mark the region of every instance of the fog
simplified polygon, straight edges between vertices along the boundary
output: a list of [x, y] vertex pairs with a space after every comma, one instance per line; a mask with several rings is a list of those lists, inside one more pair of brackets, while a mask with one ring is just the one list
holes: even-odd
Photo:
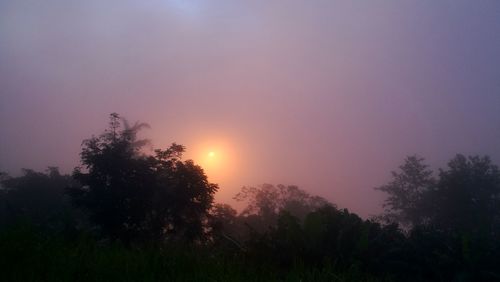
[[[205, 166], [209, 179], [220, 184], [217, 200], [228, 203], [243, 185], [255, 186], [264, 183], [293, 184], [364, 216], [379, 213], [384, 195], [372, 188], [385, 184], [406, 155], [419, 154], [435, 167], [442, 166], [457, 153], [490, 155], [497, 164], [500, 160], [500, 1], [285, 1], [64, 1], [0, 1], [0, 170], [16, 176], [22, 167], [42, 170], [55, 165], [68, 174], [78, 165], [82, 140], [101, 133], [107, 126], [109, 113], [116, 112], [130, 121], [148, 122], [152, 128], [141, 132], [142, 136], [152, 140], [151, 148], [164, 148], [174, 141], [187, 146], [186, 156]], [[206, 162], [205, 155], [213, 150], [220, 156], [216, 164]]]

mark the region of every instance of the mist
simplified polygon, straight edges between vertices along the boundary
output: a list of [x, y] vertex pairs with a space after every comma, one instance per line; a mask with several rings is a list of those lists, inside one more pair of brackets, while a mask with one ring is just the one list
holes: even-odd
[[56, 166], [68, 174], [79, 164], [82, 141], [105, 130], [110, 112], [116, 112], [130, 121], [148, 122], [152, 129], [140, 131], [141, 136], [152, 140], [151, 148], [167, 148], [173, 141], [186, 146], [186, 156], [201, 164], [210, 147], [217, 148], [226, 157], [218, 167], [205, 167], [209, 179], [221, 185], [215, 200], [229, 203], [243, 185], [292, 184], [366, 217], [380, 212], [385, 195], [373, 188], [388, 182], [392, 171], [410, 154], [424, 156], [434, 168], [443, 167], [456, 153], [487, 155], [499, 163], [500, 117], [500, 3], [496, 1], [374, 1], [359, 3], [351, 1], [271, 1], [67, 1], [44, 1], [0, 1], [0, 170], [16, 176], [22, 167], [43, 170], [48, 166]]

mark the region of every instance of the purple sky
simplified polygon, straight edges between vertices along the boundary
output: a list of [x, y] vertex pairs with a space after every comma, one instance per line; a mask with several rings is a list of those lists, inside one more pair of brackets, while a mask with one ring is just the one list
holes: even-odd
[[[500, 0], [333, 1], [216, 1], [164, 0], [160, 1], [46, 0], [0, 1], [0, 170], [16, 175], [22, 167], [42, 170], [47, 166], [57, 166], [69, 173], [77, 164], [82, 140], [103, 131], [107, 125], [109, 112], [117, 112], [131, 121], [141, 120], [152, 126], [141, 134], [152, 139], [154, 147], [164, 147], [174, 141], [188, 146], [187, 157], [205, 165], [210, 178], [222, 185], [217, 200], [226, 202], [244, 185], [271, 183], [295, 184], [364, 216], [379, 212], [383, 194], [372, 189], [389, 181], [390, 171], [398, 166], [406, 155], [418, 153], [438, 168], [456, 154], [488, 154], [500, 164]], [[210, 163], [204, 158], [213, 149], [217, 154], [217, 163]]]

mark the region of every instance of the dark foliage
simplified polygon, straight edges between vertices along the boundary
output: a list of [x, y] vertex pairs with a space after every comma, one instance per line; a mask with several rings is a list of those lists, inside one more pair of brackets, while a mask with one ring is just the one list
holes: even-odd
[[202, 169], [191, 161], [180, 161], [185, 147], [174, 143], [167, 150], [156, 150], [154, 156], [143, 155], [139, 149], [147, 142], [136, 138], [137, 131], [145, 124], [137, 124], [130, 128], [117, 114], [111, 114], [110, 129], [100, 136], [84, 141], [81, 157], [84, 168], [76, 168], [73, 177], [81, 184], [68, 190], [75, 204], [89, 212], [91, 221], [95, 223], [106, 237], [128, 243], [135, 241], [160, 242], [164, 240], [175, 239], [190, 242], [203, 239], [203, 223], [212, 204], [217, 185], [209, 183]]
[[243, 187], [239, 193], [233, 198], [238, 201], [246, 203], [246, 207], [242, 211], [240, 219], [251, 228], [258, 232], [265, 232], [277, 223], [280, 213], [286, 212], [295, 217], [302, 223], [308, 214], [324, 206], [335, 206], [319, 196], [312, 196], [307, 193], [296, 186], [291, 185], [287, 186], [283, 185], [279, 185], [275, 186], [270, 184], [264, 184], [259, 187]]
[[405, 164], [400, 167], [401, 171], [393, 173], [393, 179], [388, 185], [377, 188], [389, 194], [386, 204], [385, 219], [397, 223], [409, 223], [412, 228], [408, 230], [408, 245], [413, 251], [413, 264], [419, 266], [420, 272], [432, 277], [439, 277], [445, 280], [457, 279], [490, 281], [500, 279], [500, 273], [494, 267], [500, 263], [500, 172], [488, 157], [467, 157], [458, 155], [448, 163], [448, 168], [439, 170], [437, 179], [433, 178], [433, 174], [423, 162], [423, 158], [411, 157], [407, 158]]
[[410, 156], [405, 159], [404, 164], [399, 167], [401, 171], [393, 171], [391, 182], [375, 189], [388, 193], [388, 197], [384, 203], [385, 213], [382, 218], [385, 222], [395, 222], [407, 227], [420, 225], [428, 221], [429, 212], [429, 208], [427, 201], [427, 193], [435, 188], [436, 181], [433, 177], [433, 171], [429, 169], [429, 166], [423, 163], [424, 159], [417, 156]]
[[241, 214], [227, 204], [212, 204], [217, 185], [209, 183], [202, 169], [191, 161], [182, 161], [183, 146], [175, 144], [166, 149], [147, 154], [141, 150], [148, 140], [138, 140], [137, 131], [148, 125], [137, 123], [131, 126], [116, 114], [112, 114], [109, 129], [101, 135], [84, 141], [81, 155], [82, 167], [75, 169], [73, 176], [61, 175], [55, 167], [44, 173], [27, 170], [19, 177], [0, 176], [0, 266], [3, 280], [42, 280], [202, 281], [500, 281], [500, 172], [488, 157], [465, 157], [459, 154], [449, 162], [448, 167], [435, 173], [417, 156], [408, 157], [398, 171], [392, 173], [391, 182], [376, 189], [388, 194], [381, 220], [366, 220], [319, 197], [310, 195], [296, 186], [264, 184], [258, 187], [244, 187], [234, 198], [246, 204]]
[[15, 177], [10, 177], [5, 174], [1, 178], [0, 201], [0, 227], [8, 226], [21, 220], [30, 222], [35, 225], [53, 228], [65, 228], [76, 224], [74, 211], [71, 208], [69, 200], [64, 192], [66, 187], [70, 185], [76, 185], [71, 177], [67, 175], [61, 175], [57, 167], [49, 167], [45, 173], [27, 169], [23, 169], [23, 176]]

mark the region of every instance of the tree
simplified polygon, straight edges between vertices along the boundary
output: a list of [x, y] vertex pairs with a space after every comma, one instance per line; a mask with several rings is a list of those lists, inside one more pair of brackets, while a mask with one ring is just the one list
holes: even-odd
[[245, 234], [241, 233], [244, 231], [244, 226], [237, 215], [237, 211], [227, 204], [215, 204], [210, 211], [209, 222], [211, 238], [213, 243], [220, 248], [224, 248], [234, 250], [245, 250], [242, 244], [243, 240]]
[[389, 194], [384, 205], [386, 209], [384, 216], [390, 221], [407, 224], [411, 227], [419, 225], [427, 225], [438, 231], [449, 233], [489, 236], [500, 236], [500, 172], [497, 166], [492, 163], [489, 157], [472, 156], [468, 157], [458, 154], [448, 164], [448, 168], [439, 170], [438, 180], [432, 177], [433, 172], [423, 163], [423, 159], [413, 156], [406, 159], [405, 164], [400, 167], [400, 172], [393, 172], [393, 179], [389, 184], [376, 188]]
[[48, 227], [59, 228], [68, 223], [64, 221], [69, 219], [70, 209], [69, 201], [64, 193], [64, 188], [75, 183], [69, 175], [61, 175], [57, 167], [49, 167], [46, 172], [38, 172], [28, 169], [23, 169], [23, 174], [18, 177], [10, 177], [5, 174], [0, 178], [1, 189], [0, 190], [0, 224], [12, 223], [17, 220], [22, 219], [30, 221], [33, 225]]
[[485, 157], [473, 156], [468, 158], [459, 154], [452, 159], [448, 164], [448, 170], [441, 169], [439, 173], [439, 179], [436, 190], [432, 192], [431, 197], [433, 204], [432, 216], [431, 220], [435, 227], [447, 232], [457, 232], [485, 236], [498, 235], [500, 219], [500, 172], [497, 166], [492, 163], [490, 158], [486, 156]]
[[312, 196], [307, 193], [296, 186], [292, 185], [286, 186], [281, 184], [276, 186], [269, 184], [264, 184], [259, 187], [242, 187], [241, 191], [234, 197], [237, 201], [246, 202], [247, 204], [246, 208], [243, 210], [242, 215], [250, 215], [255, 214], [265, 218], [267, 217], [272, 218], [277, 216], [280, 212], [285, 210], [291, 213], [291, 214], [303, 220], [308, 213], [326, 205], [333, 205], [326, 200], [318, 196]]
[[413, 223], [408, 238], [416, 264], [421, 265], [430, 272], [443, 273], [446, 280], [453, 280], [460, 274], [488, 281], [497, 275], [495, 268], [498, 264], [500, 245], [500, 172], [497, 166], [492, 163], [489, 157], [472, 156], [468, 157], [458, 154], [448, 163], [447, 168], [439, 170], [438, 179], [431, 178], [432, 173], [426, 166], [421, 164], [422, 159], [414, 158], [408, 158], [405, 164], [401, 167], [402, 173], [393, 173], [394, 177], [392, 182], [378, 189], [389, 193], [389, 197], [386, 202], [386, 216]]
[[148, 125], [140, 123], [130, 126], [114, 112], [110, 118], [110, 128], [99, 136], [84, 141], [81, 156], [82, 167], [75, 168], [73, 176], [82, 185], [73, 187], [68, 190], [74, 204], [87, 210], [91, 220], [99, 227], [103, 234], [113, 240], [120, 240], [127, 243], [137, 240], [159, 241], [167, 239], [183, 239], [190, 242], [203, 236], [203, 223], [213, 201], [213, 196], [218, 188], [216, 184], [209, 183], [202, 169], [190, 160], [182, 161], [183, 146], [174, 143], [167, 150], [155, 150], [155, 155], [147, 155], [141, 152], [141, 148], [146, 144], [148, 140], [137, 140], [137, 131]]
[[309, 213], [324, 206], [335, 206], [319, 196], [312, 196], [307, 193], [296, 186], [292, 185], [287, 186], [283, 185], [279, 185], [275, 186], [270, 184], [264, 184], [259, 187], [243, 187], [239, 193], [234, 198], [235, 200], [246, 203], [246, 206], [240, 214], [246, 225], [254, 230], [251, 232], [263, 233], [277, 224], [280, 213], [286, 211], [292, 216], [297, 218], [301, 223]]
[[428, 218], [427, 193], [435, 188], [435, 181], [432, 170], [430, 170], [428, 165], [424, 164], [424, 159], [414, 155], [406, 158], [404, 164], [399, 167], [399, 171], [392, 171], [392, 180], [387, 184], [374, 189], [388, 193], [388, 197], [385, 201], [384, 205], [385, 211], [383, 218], [386, 222], [395, 222], [405, 226], [411, 227], [425, 223]]

